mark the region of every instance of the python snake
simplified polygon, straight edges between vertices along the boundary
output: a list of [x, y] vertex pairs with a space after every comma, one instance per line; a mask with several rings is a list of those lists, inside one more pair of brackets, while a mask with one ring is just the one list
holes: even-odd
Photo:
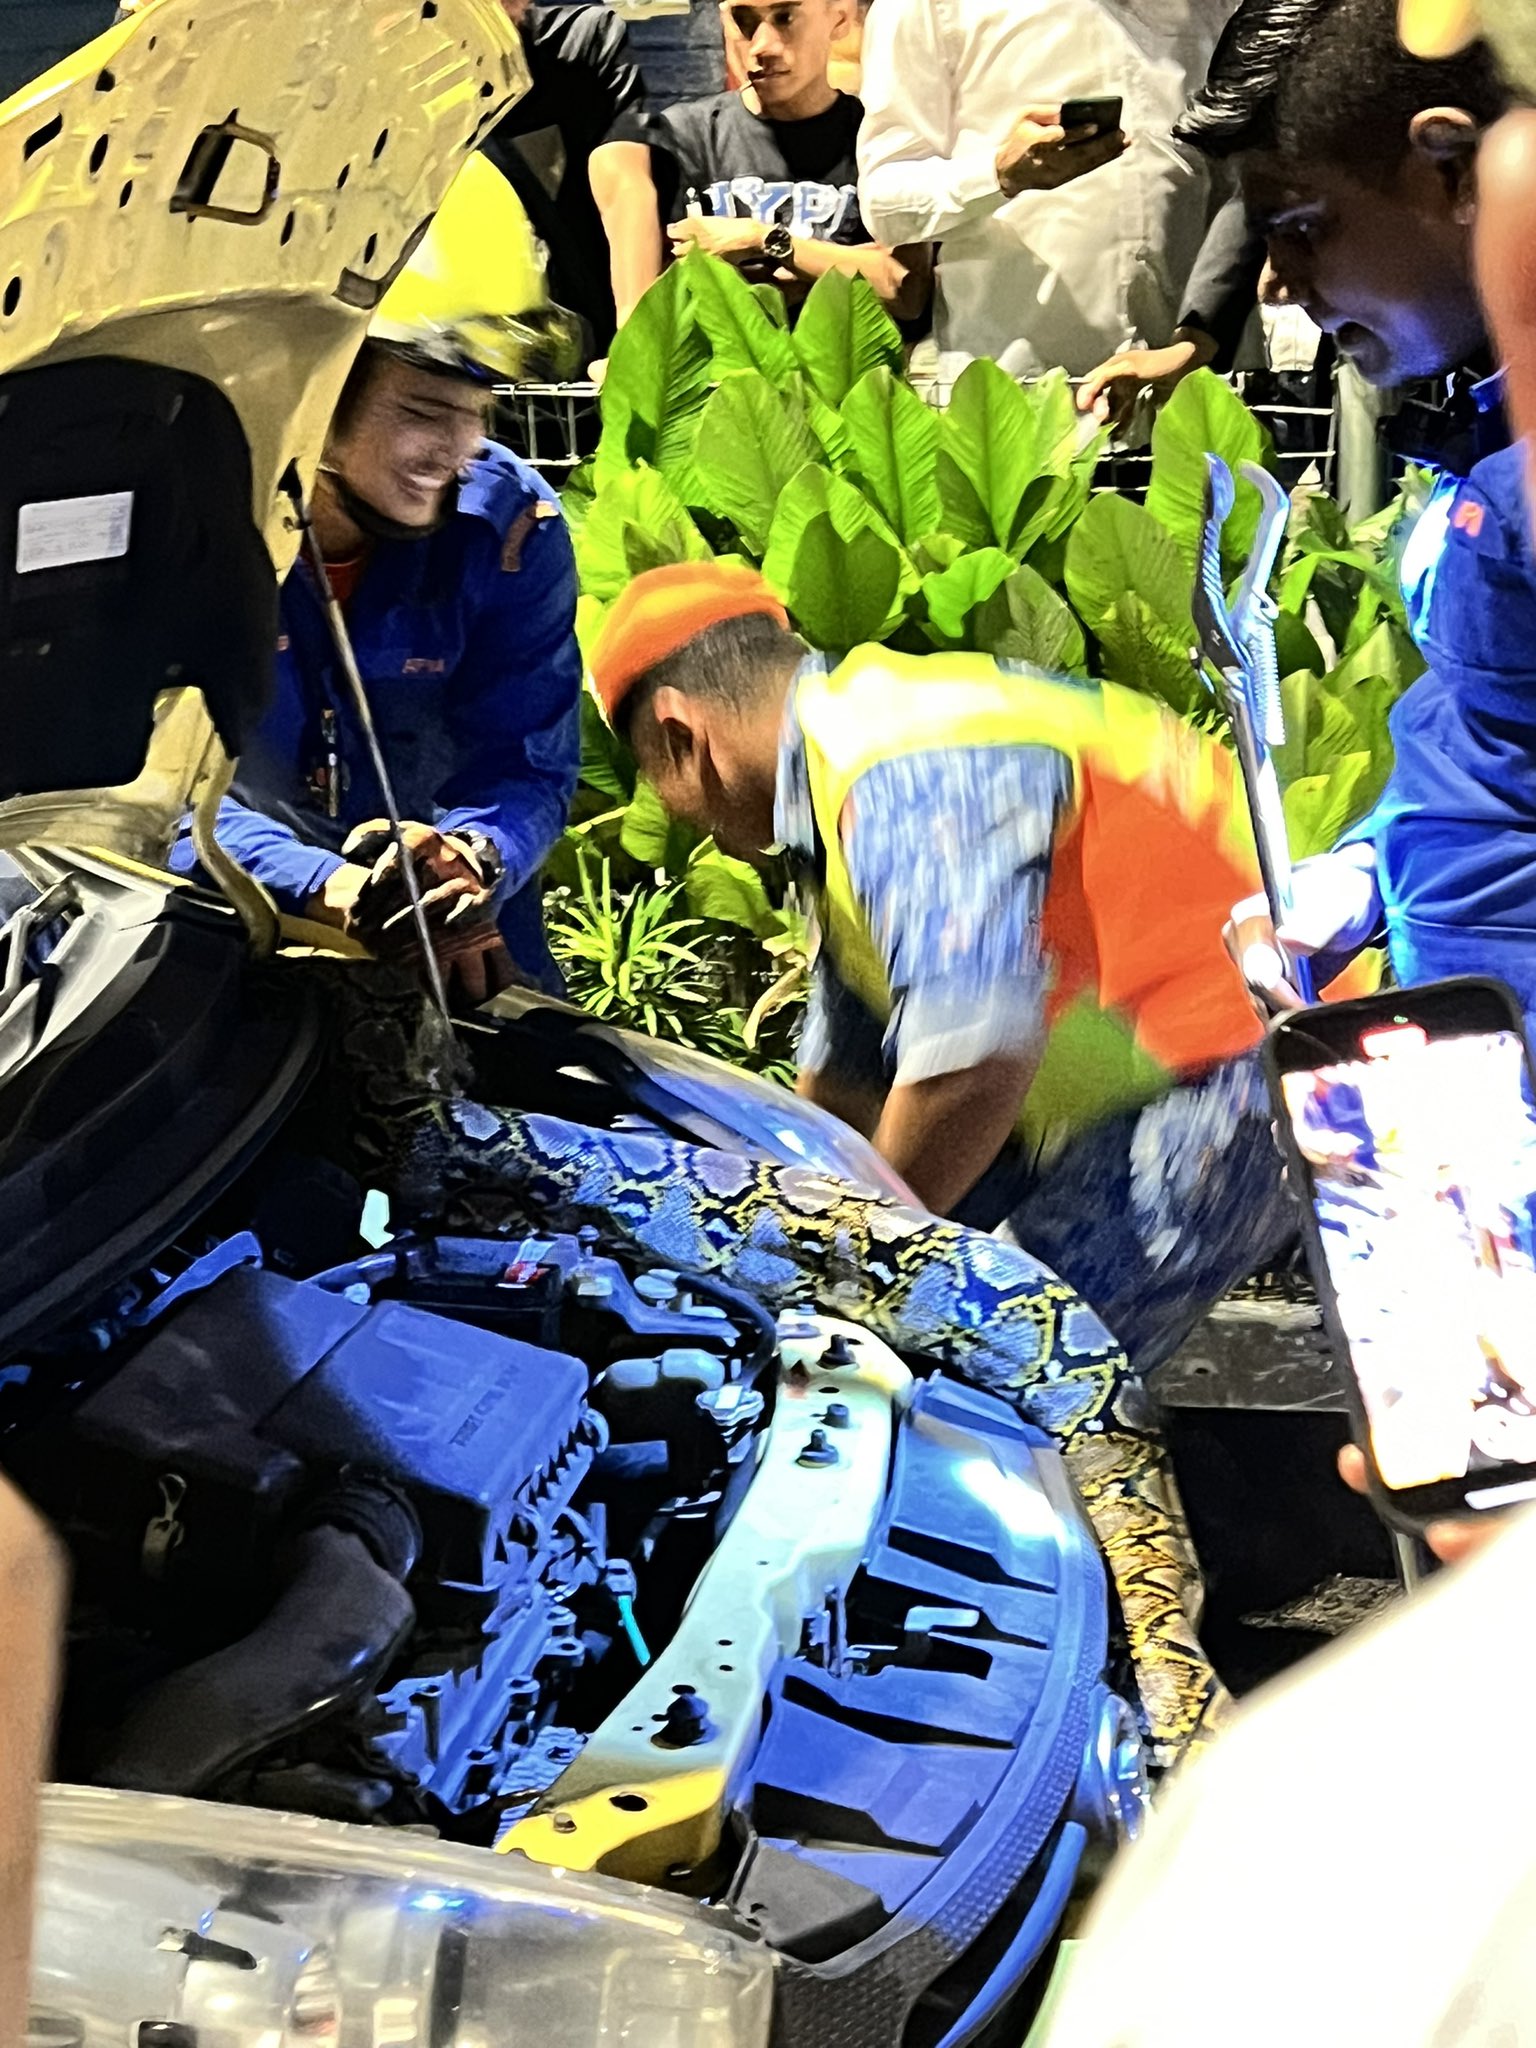
[[1011, 1402], [1058, 1441], [1103, 1550], [1118, 1595], [1152, 1762], [1167, 1768], [1210, 1733], [1227, 1698], [1200, 1649], [1194, 1626], [1201, 1582], [1159, 1435], [1142, 1421], [1139, 1387], [1117, 1342], [1071, 1288], [1019, 1247], [807, 1170], [641, 1132], [604, 1130], [474, 1100], [459, 1050], [420, 999], [372, 970], [349, 970], [331, 981], [340, 1012], [333, 1072], [316, 1091], [351, 1155], [392, 1197], [397, 1217], [415, 1227], [477, 1233], [539, 1234], [595, 1226], [608, 1242], [676, 1269], [717, 1276], [775, 1309], [810, 1306], [860, 1322], [899, 1351], [920, 1354]]

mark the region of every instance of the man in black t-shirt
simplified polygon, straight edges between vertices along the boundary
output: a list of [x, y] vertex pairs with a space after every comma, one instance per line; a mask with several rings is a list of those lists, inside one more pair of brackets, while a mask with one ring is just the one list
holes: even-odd
[[896, 317], [909, 321], [921, 316], [931, 288], [931, 251], [925, 247], [890, 250], [872, 242], [858, 209], [855, 147], [863, 112], [860, 101], [829, 84], [828, 67], [834, 41], [847, 32], [852, 0], [727, 0], [721, 11], [731, 68], [748, 81], [742, 90], [675, 106], [661, 115], [656, 138], [658, 179], [667, 207], [674, 256], [696, 246], [733, 262], [755, 280], [770, 279], [796, 302], [825, 271], [835, 268], [864, 275]]
[[615, 332], [662, 268], [663, 254], [641, 75], [632, 57], [624, 24], [608, 6], [599, 4], [532, 5], [530, 0], [500, 0], [520, 34], [532, 77], [532, 90], [505, 115], [484, 143], [485, 152], [512, 184], [549, 253], [549, 287], [556, 302], [580, 315], [588, 328], [592, 355], [605, 357]]

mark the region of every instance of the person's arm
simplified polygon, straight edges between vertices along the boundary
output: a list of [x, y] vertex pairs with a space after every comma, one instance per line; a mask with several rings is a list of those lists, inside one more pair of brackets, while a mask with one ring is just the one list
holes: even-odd
[[808, 285], [832, 270], [865, 277], [895, 319], [913, 321], [922, 315], [931, 293], [933, 269], [931, 248], [926, 244], [890, 250], [879, 244], [850, 247], [811, 238], [794, 237], [787, 267], [797, 279]]
[[1478, 282], [1506, 370], [1506, 396], [1512, 426], [1526, 447], [1527, 515], [1536, 538], [1536, 266], [1531, 259], [1536, 233], [1536, 109], [1522, 106], [1509, 111], [1485, 137], [1477, 153], [1477, 204], [1475, 242]]
[[[788, 288], [798, 285], [808, 288], [820, 277], [833, 270], [866, 278], [893, 316], [903, 321], [919, 318], [927, 303], [932, 281], [932, 253], [927, 246], [890, 250], [878, 244], [846, 245], [798, 235], [792, 239], [791, 254], [772, 279]], [[696, 247], [751, 270], [769, 265], [762, 246], [769, 225], [751, 218], [691, 216], [674, 223], [669, 231], [674, 256]]]
[[622, 327], [647, 289], [659, 277], [663, 264], [663, 244], [657, 193], [652, 174], [650, 143], [637, 140], [609, 140], [593, 150], [588, 162], [589, 185], [608, 241], [611, 283], [618, 327]]
[[492, 839], [506, 867], [502, 898], [520, 890], [540, 869], [563, 828], [576, 785], [580, 752], [579, 708], [583, 665], [575, 634], [576, 574], [572, 544], [563, 517], [542, 516], [523, 542], [516, 571], [494, 568], [487, 601], [472, 625], [450, 698], [449, 727], [459, 763], [438, 793], [439, 811], [431, 822], [445, 835], [472, 828]]
[[1037, 1051], [993, 1054], [964, 1069], [893, 1087], [873, 1137], [876, 1149], [935, 1214], [947, 1214], [967, 1195], [997, 1158], [1014, 1127], [1038, 1066]]
[[[347, 865], [340, 854], [306, 841], [297, 832], [234, 798], [226, 798], [219, 807], [214, 833], [220, 845], [273, 896], [280, 911], [290, 914], [304, 914]], [[184, 822], [168, 863], [173, 872], [194, 877], [200, 873], [189, 820]]]
[[1297, 960], [1325, 960], [1319, 986], [1332, 979], [1352, 955], [1378, 935], [1383, 917], [1370, 819], [1366, 819], [1333, 851], [1298, 864], [1292, 877], [1290, 909], [1277, 933], [1265, 897], [1253, 896], [1234, 906], [1223, 938], [1251, 991], [1271, 1010], [1297, 1009], [1303, 1005], [1291, 979], [1291, 963]]
[[864, 30], [862, 99], [865, 111], [858, 144], [860, 206], [871, 233], [886, 249], [904, 249], [938, 242], [969, 222], [982, 219], [1025, 190], [1051, 190], [1116, 158], [1125, 148], [1124, 135], [1102, 136], [1086, 129], [1068, 134], [1059, 126], [1059, 103], [1023, 105], [1011, 127], [995, 136], [962, 136], [954, 85], [959, 59], [939, 22], [935, 0], [886, 0], [869, 11]]
[[983, 218], [1005, 203], [996, 174], [995, 146], [958, 151], [954, 83], [955, 55], [947, 46], [934, 0], [890, 0], [871, 9], [864, 29], [862, 98], [865, 111], [858, 142], [860, 208], [872, 234], [885, 246], [901, 247], [935, 242], [972, 219]]
[[39, 1791], [48, 1770], [52, 1745], [66, 1574], [51, 1535], [18, 1493], [0, 1480], [0, 1638], [5, 1644], [4, 1672], [0, 1679], [0, 2048], [17, 2048], [27, 2037]]
[[817, 949], [812, 967], [810, 993], [800, 1035], [797, 1093], [838, 1117], [866, 1138], [873, 1136], [887, 1097], [881, 1024], [840, 978], [824, 943]]
[[1150, 386], [1159, 401], [1165, 399], [1183, 378], [1202, 366], [1230, 369], [1243, 334], [1255, 309], [1264, 256], [1263, 240], [1252, 228], [1241, 194], [1231, 197], [1212, 218], [1191, 276], [1174, 336], [1167, 347], [1124, 349], [1094, 370], [1077, 390], [1078, 409], [1116, 426], [1128, 417], [1142, 388]]
[[863, 917], [878, 947], [895, 1000], [885, 1045], [895, 1078], [875, 1133], [876, 1147], [933, 1210], [950, 1211], [996, 1160], [1017, 1120], [1045, 1046], [1047, 973], [1041, 925], [1057, 822], [1071, 794], [1071, 770], [1064, 757], [1046, 747], [992, 747], [937, 751], [879, 763], [861, 778], [856, 801], [845, 809], [844, 852]]
[[1265, 259], [1265, 240], [1252, 221], [1240, 190], [1227, 199], [1211, 220], [1187, 286], [1178, 322], [1178, 333], [1198, 338], [1210, 347], [1209, 363], [1220, 371], [1229, 370], [1258, 303], [1258, 292]]

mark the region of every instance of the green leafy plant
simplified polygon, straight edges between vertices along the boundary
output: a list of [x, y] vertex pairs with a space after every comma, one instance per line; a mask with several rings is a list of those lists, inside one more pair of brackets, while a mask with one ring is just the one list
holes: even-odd
[[704, 1051], [787, 1082], [793, 1079], [795, 1038], [809, 983], [804, 921], [790, 908], [776, 908], [761, 874], [704, 842], [674, 855], [675, 872], [640, 864], [623, 846], [624, 810], [599, 813], [568, 832], [552, 864], [545, 918], [552, 952], [565, 977], [569, 998], [598, 1019]]
[[[904, 380], [901, 337], [865, 281], [833, 272], [816, 283], [791, 331], [777, 294], [749, 286], [731, 266], [694, 251], [664, 274], [621, 333], [610, 356], [597, 454], [566, 490], [581, 579], [580, 636], [589, 647], [607, 608], [636, 574], [662, 563], [726, 556], [759, 564], [809, 644], [835, 657], [866, 641], [910, 651], [973, 651], [1142, 690], [1220, 734], [1225, 716], [1195, 662], [1190, 602], [1209, 451], [1238, 466], [1274, 461], [1268, 433], [1229, 386], [1206, 371], [1184, 381], [1157, 419], [1145, 503], [1094, 488], [1104, 438], [1083, 421], [1061, 374], [1023, 388], [990, 361], [969, 364], [940, 413]], [[804, 992], [803, 940], [778, 888], [675, 827], [591, 706], [584, 727], [583, 788], [569, 845], [556, 856], [557, 936], [578, 998], [626, 1020], [778, 1070], [787, 1064], [788, 1026]], [[1328, 497], [1299, 492], [1274, 590], [1289, 733], [1279, 764], [1296, 854], [1321, 851], [1375, 802], [1391, 766], [1386, 714], [1421, 668], [1398, 591], [1395, 558], [1401, 508], [1352, 529]], [[1234, 579], [1253, 543], [1259, 494], [1242, 483], [1223, 537], [1223, 566]], [[718, 985], [702, 963], [706, 955], [726, 961]]]

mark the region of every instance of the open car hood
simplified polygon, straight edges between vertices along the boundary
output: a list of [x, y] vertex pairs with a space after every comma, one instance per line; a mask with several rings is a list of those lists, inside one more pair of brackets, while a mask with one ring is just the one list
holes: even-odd
[[529, 84], [521, 48], [495, 0], [151, 0], [0, 109], [0, 151], [13, 167], [0, 212], [0, 845], [88, 846], [159, 864], [183, 815], [215, 801], [268, 698], [277, 632], [277, 590], [300, 544], [285, 483], [311, 483], [332, 409], [374, 310], [477, 141]]

